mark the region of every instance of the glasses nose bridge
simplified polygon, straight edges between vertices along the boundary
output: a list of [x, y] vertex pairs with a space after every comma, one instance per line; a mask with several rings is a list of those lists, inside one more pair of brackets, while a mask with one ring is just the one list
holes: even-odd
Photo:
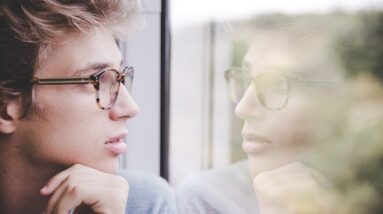
[[[136, 104], [131, 95], [131, 91], [129, 87], [124, 84], [124, 78], [121, 79], [117, 81], [118, 83], [116, 94], [117, 94], [113, 104], [111, 108], [118, 108], [121, 102], [127, 102], [130, 104], [127, 104], [128, 106], [132, 104], [132, 102], [135, 107], [136, 105]], [[126, 106], [125, 103], [124, 106]]]
[[249, 86], [245, 91], [242, 97], [238, 102], [235, 109], [235, 113], [236, 113], [238, 117], [245, 120], [250, 118], [255, 119], [261, 120], [264, 118], [266, 109], [259, 99], [259, 96], [254, 83], [252, 82]]
[[[121, 89], [122, 84], [122, 90], [127, 90], [129, 96], [130, 96], [130, 92], [133, 79], [133, 67], [127, 66], [121, 72], [117, 70], [113, 69], [106, 70], [93, 77], [95, 81], [94, 86], [96, 90], [96, 100], [98, 105], [101, 109], [106, 110], [113, 108], [118, 100], [122, 97], [124, 93]], [[128, 81], [127, 87], [125, 87], [126, 83]], [[130, 79], [126, 79], [127, 76]], [[103, 82], [103, 77], [105, 78]], [[132, 99], [131, 97], [128, 99]]]
[[127, 68], [126, 68], [122, 70], [122, 73], [121, 71], [117, 71], [117, 81], [124, 83], [125, 79], [128, 75], [128, 73], [126, 69], [129, 69]]
[[112, 109], [113, 112], [119, 112], [121, 118], [122, 117], [134, 117], [138, 112], [138, 106], [134, 100], [131, 94], [131, 91], [120, 82], [119, 84], [118, 95]]
[[242, 101], [244, 99], [250, 99], [250, 100], [255, 103], [253, 105], [265, 107], [264, 105], [263, 98], [264, 100], [263, 95], [258, 86], [257, 80], [256, 78], [246, 77], [245, 80], [245, 84], [246, 88], [243, 93], [242, 97], [238, 100], [238, 103]]

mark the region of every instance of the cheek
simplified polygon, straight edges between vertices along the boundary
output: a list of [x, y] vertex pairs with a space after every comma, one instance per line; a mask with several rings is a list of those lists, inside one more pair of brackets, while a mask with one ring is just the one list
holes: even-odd
[[303, 147], [309, 144], [311, 136], [315, 130], [312, 129], [311, 113], [306, 109], [302, 107], [291, 109], [285, 109], [289, 111], [281, 112], [273, 116], [273, 123], [269, 124], [270, 128], [274, 127], [272, 136], [278, 147], [289, 149], [295, 149]]
[[96, 107], [94, 99], [90, 100], [87, 96], [71, 93], [65, 93], [57, 94], [47, 94], [41, 99], [37, 99], [37, 106], [33, 114], [29, 116], [24, 125], [23, 135], [23, 142], [27, 142], [23, 147], [24, 152], [31, 160], [55, 163], [61, 165], [70, 165], [76, 163], [89, 163], [94, 162], [95, 156], [102, 156], [102, 137], [96, 135], [98, 132], [100, 136], [100, 131], [96, 125], [102, 123], [101, 119], [106, 116], [96, 108], [92, 108], [91, 103]]
[[43, 108], [45, 107], [48, 108], [52, 107], [52, 110], [57, 109], [63, 109], [63, 108], [76, 110], [77, 109], [81, 109], [81, 106], [89, 108], [87, 109], [98, 107], [96, 106], [95, 89], [90, 85], [45, 85], [34, 88], [34, 102], [39, 106]]
[[100, 151], [97, 150], [97, 144], [101, 145], [98, 138], [94, 135], [95, 131], [91, 133], [93, 129], [90, 124], [81, 124], [77, 121], [73, 121], [73, 124], [80, 124], [78, 125], [72, 125], [67, 123], [67, 120], [60, 117], [50, 117], [50, 120], [33, 120], [33, 128], [29, 128], [25, 133], [24, 140], [23, 152], [32, 160], [39, 162], [49, 163], [49, 162], [61, 165], [69, 165], [80, 162], [90, 162], [92, 155], [100, 155]]

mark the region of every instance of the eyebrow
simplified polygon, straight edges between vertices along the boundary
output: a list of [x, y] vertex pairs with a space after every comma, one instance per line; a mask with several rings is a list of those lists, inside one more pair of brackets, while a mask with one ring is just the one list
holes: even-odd
[[[84, 72], [85, 73], [89, 71], [96, 71], [96, 72], [104, 70], [107, 68], [109, 68], [113, 67], [113, 65], [109, 63], [90, 63], [84, 68], [79, 69], [74, 72], [72, 76], [84, 76]], [[123, 61], [121, 60], [119, 68], [120, 67], [123, 65]]]

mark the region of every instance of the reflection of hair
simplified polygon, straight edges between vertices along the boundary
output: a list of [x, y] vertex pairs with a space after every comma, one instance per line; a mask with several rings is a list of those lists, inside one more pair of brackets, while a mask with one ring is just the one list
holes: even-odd
[[29, 81], [43, 59], [49, 49], [50, 45], [59, 43], [69, 33], [73, 33], [80, 32], [84, 33], [90, 30], [94, 27], [104, 27], [116, 33], [117, 28], [130, 21], [129, 17], [134, 13], [132, 5], [128, 5], [126, 1], [116, 0], [7, 0], [3, 0], [0, 4], [0, 109], [2, 112], [6, 104], [10, 99], [21, 98], [23, 105], [23, 112], [26, 113], [32, 101], [31, 96], [32, 86]]
[[242, 40], [251, 40], [258, 51], [265, 55], [276, 53], [284, 54], [292, 59], [295, 67], [291, 68], [298, 76], [312, 80], [338, 82], [343, 79], [343, 71], [338, 60], [338, 56], [333, 47], [333, 44], [342, 29], [338, 29], [338, 22], [333, 20], [340, 20], [345, 17], [331, 14], [319, 15], [296, 15], [274, 14], [265, 14], [256, 17], [251, 21], [244, 24], [240, 23], [238, 29], [234, 34], [235, 39]]
[[[380, 117], [375, 116], [374, 121], [379, 120], [372, 128], [367, 129], [359, 139], [354, 137], [349, 144], [357, 149], [350, 154], [348, 154], [351, 158], [345, 160], [352, 159], [358, 157], [354, 162], [359, 164], [352, 168], [354, 176], [338, 176], [337, 182], [339, 187], [343, 187], [344, 191], [348, 190], [346, 199], [355, 200], [351, 204], [353, 209], [364, 206], [366, 210], [363, 211], [366, 213], [382, 213], [383, 209], [382, 199], [383, 201], [383, 149], [382, 142], [383, 136], [381, 130], [383, 123]], [[337, 44], [338, 51], [339, 51], [348, 76], [352, 78], [367, 74], [372, 74], [374, 79], [379, 80], [383, 85], [383, 12], [376, 12], [360, 13], [356, 14], [360, 21], [359, 25], [354, 27], [356, 29], [354, 33], [350, 33], [340, 38]], [[375, 92], [372, 96], [374, 100], [380, 100], [381, 92], [377, 93]], [[368, 85], [369, 89], [376, 87], [372, 79], [365, 79], [369, 80]], [[362, 111], [365, 112], [374, 112], [368, 109]], [[368, 93], [374, 93], [370, 89]], [[337, 161], [341, 159], [338, 156]], [[363, 141], [363, 145], [359, 144]]]
[[354, 33], [350, 33], [339, 39], [338, 47], [342, 57], [342, 60], [347, 70], [348, 75], [352, 76], [360, 74], [364, 72], [368, 72], [372, 74], [382, 82], [383, 82], [383, 29], [383, 12], [373, 12], [358, 15], [362, 17], [359, 32]]

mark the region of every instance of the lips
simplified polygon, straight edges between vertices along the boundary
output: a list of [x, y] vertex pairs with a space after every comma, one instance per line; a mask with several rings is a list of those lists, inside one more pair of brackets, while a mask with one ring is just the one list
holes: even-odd
[[253, 142], [262, 143], [270, 143], [272, 142], [265, 137], [263, 137], [259, 135], [252, 133], [248, 133], [244, 132], [242, 135], [244, 140]]
[[105, 142], [105, 146], [106, 150], [110, 152], [111, 154], [115, 156], [120, 155], [126, 152], [127, 148], [127, 146], [124, 140], [125, 139], [127, 135], [126, 133], [123, 133], [121, 134], [111, 138], [107, 141]]
[[248, 132], [244, 132], [242, 135], [243, 137], [243, 141], [242, 148], [244, 152], [249, 153], [256, 153], [260, 152], [270, 146], [271, 142], [268, 138], [252, 133]]

